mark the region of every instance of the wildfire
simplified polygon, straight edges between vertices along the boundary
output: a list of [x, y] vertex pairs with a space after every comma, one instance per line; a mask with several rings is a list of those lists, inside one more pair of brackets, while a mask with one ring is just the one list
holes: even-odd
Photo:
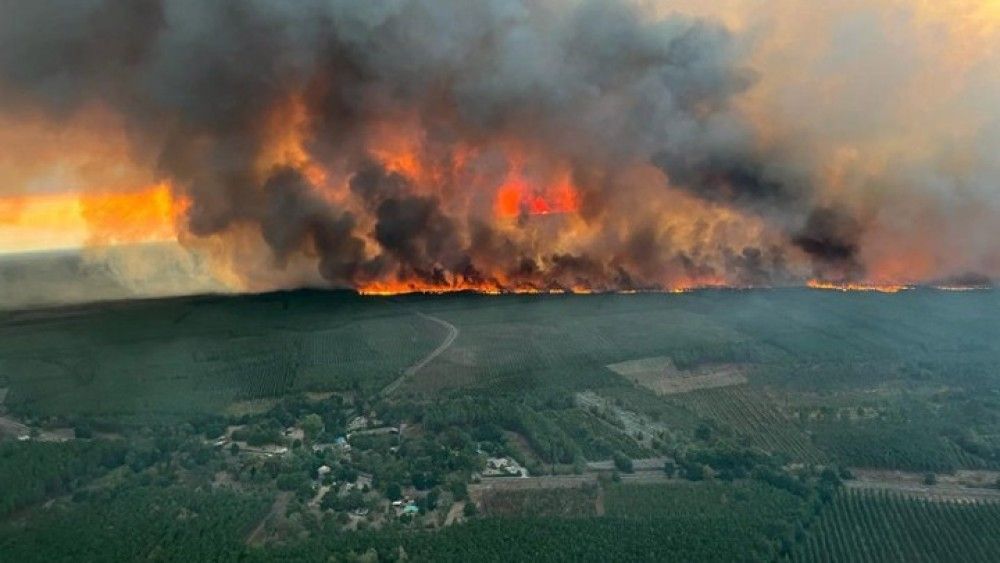
[[811, 279], [806, 282], [807, 287], [814, 289], [839, 291], [846, 292], [850, 291], [888, 293], [897, 293], [901, 291], [912, 289], [912, 286], [895, 284], [876, 284], [852, 282], [835, 282], [813, 279]]
[[706, 278], [675, 281], [662, 286], [639, 289], [620, 289], [593, 287], [582, 284], [575, 284], [564, 287], [542, 287], [526, 282], [515, 282], [501, 279], [482, 282], [476, 282], [465, 280], [455, 280], [438, 284], [417, 280], [377, 281], [363, 284], [357, 289], [361, 295], [374, 296], [386, 296], [412, 294], [431, 294], [435, 295], [466, 292], [487, 295], [586, 295], [606, 293], [615, 293], [625, 295], [644, 293], [664, 293], [677, 294], [709, 289], [738, 289], [726, 284], [722, 278]]
[[385, 282], [379, 281], [364, 285], [358, 289], [358, 294], [370, 296], [387, 296], [413, 294], [440, 294], [462, 292], [472, 292], [490, 295], [496, 295], [502, 293], [501, 289], [495, 286], [486, 284], [470, 284], [438, 285], [427, 283], [411, 281], [395, 281]]
[[301, 95], [296, 94], [271, 109], [265, 117], [264, 126], [268, 132], [267, 137], [268, 141], [257, 158], [257, 174], [262, 177], [266, 176], [271, 169], [279, 165], [294, 166], [300, 169], [313, 185], [322, 186], [327, 182], [328, 172], [312, 158], [306, 147], [310, 136], [309, 130], [310, 118], [307, 107]]
[[504, 182], [497, 191], [495, 206], [496, 215], [500, 217], [513, 217], [524, 213], [532, 215], [542, 215], [554, 213], [572, 213], [578, 211], [580, 204], [578, 191], [573, 185], [568, 171], [561, 173], [555, 182], [547, 185], [530, 181], [525, 175], [520, 165], [515, 163]]
[[568, 288], [539, 288], [527, 285], [517, 285], [506, 287], [494, 282], [490, 283], [457, 282], [443, 285], [414, 281], [399, 281], [395, 282], [375, 282], [362, 285], [358, 290], [359, 294], [369, 296], [387, 296], [413, 294], [424, 294], [437, 295], [453, 293], [475, 293], [485, 295], [549, 295], [568, 294], [583, 295], [595, 293], [592, 289], [582, 286], [576, 286]]
[[91, 229], [90, 242], [103, 244], [171, 240], [175, 240], [177, 236], [177, 225], [189, 204], [186, 200], [175, 197], [168, 184], [162, 183], [135, 192], [85, 195], [79, 198], [80, 213]]

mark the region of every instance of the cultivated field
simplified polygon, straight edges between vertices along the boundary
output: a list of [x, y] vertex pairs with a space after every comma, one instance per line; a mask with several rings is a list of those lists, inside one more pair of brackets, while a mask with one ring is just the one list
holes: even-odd
[[919, 500], [893, 493], [849, 490], [837, 496], [832, 506], [828, 507], [810, 531], [808, 538], [796, 553], [795, 560], [832, 562], [837, 561], [925, 562], [953, 561], [993, 563], [1000, 551], [1000, 503]]
[[732, 365], [704, 366], [691, 370], [682, 371], [677, 369], [670, 357], [654, 357], [611, 364], [607, 367], [624, 378], [649, 389], [658, 395], [666, 395], [684, 393], [701, 389], [708, 389], [740, 384], [748, 382], [740, 366]]

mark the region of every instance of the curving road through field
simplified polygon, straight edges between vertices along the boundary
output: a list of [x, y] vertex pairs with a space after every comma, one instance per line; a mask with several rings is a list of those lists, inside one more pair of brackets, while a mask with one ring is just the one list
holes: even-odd
[[407, 378], [414, 375], [448, 348], [459, 335], [459, 329], [450, 323], [442, 319], [420, 312], [415, 313], [421, 317], [441, 325], [447, 329], [448, 333], [442, 343], [421, 360], [405, 369], [400, 376], [385, 387], [381, 392], [381, 396], [387, 396], [393, 393], [405, 382]]

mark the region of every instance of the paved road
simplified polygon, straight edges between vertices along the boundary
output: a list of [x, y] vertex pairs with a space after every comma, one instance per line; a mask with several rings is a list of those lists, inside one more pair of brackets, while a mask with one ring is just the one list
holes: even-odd
[[382, 390], [381, 395], [386, 396], [390, 395], [396, 391], [408, 378], [414, 375], [432, 361], [449, 347], [459, 335], [459, 329], [450, 323], [437, 317], [418, 312], [417, 315], [423, 318], [441, 325], [447, 329], [448, 333], [440, 345], [419, 361], [404, 370], [402, 374], [395, 380], [389, 384]]

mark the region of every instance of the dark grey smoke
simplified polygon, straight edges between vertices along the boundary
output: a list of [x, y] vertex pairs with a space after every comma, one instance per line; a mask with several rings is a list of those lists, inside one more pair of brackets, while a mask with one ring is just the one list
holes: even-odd
[[363, 242], [353, 235], [355, 223], [352, 215], [335, 209], [320, 198], [299, 171], [291, 168], [278, 168], [264, 185], [264, 199], [259, 220], [264, 238], [280, 260], [286, 259], [292, 253], [312, 243], [320, 257], [319, 268], [324, 277], [338, 284], [350, 284], [356, 277], [365, 260]]
[[[492, 271], [527, 284], [560, 286], [641, 287], [657, 284], [670, 272], [701, 276], [715, 275], [754, 284], [784, 282], [784, 250], [776, 247], [709, 246], [696, 253], [672, 247], [671, 237], [656, 230], [657, 215], [641, 207], [621, 209], [624, 191], [643, 191], [636, 199], [669, 197], [623, 179], [634, 164], [658, 165], [673, 185], [698, 197], [764, 217], [819, 263], [856, 264], [858, 223], [839, 212], [813, 208], [813, 190], [774, 154], [756, 147], [752, 129], [730, 106], [754, 81], [728, 31], [710, 22], [677, 17], [650, 22], [623, 1], [499, 0], [298, 1], [110, 0], [0, 0], [0, 109], [40, 108], [52, 115], [66, 115], [91, 102], [107, 103], [125, 115], [139, 158], [152, 162], [191, 198], [190, 229], [197, 235], [217, 234], [240, 224], [258, 225], [279, 265], [297, 251], [317, 252], [321, 273], [336, 285], [391, 276], [446, 283], [447, 279], [488, 279]], [[490, 226], [490, 205], [466, 194], [477, 187], [473, 179], [445, 177], [430, 191], [375, 165], [363, 141], [381, 122], [415, 117], [425, 135], [422, 158], [448, 163], [457, 143], [482, 149], [485, 156], [509, 138], [541, 154], [541, 160], [569, 163], [581, 190], [583, 218], [607, 222], [612, 209], [630, 223], [628, 237], [609, 232], [595, 249], [571, 254], [547, 249], [544, 231], [529, 242], [514, 240]], [[265, 115], [294, 92], [304, 93], [310, 118], [311, 156], [349, 179], [356, 205], [340, 208], [321, 198], [302, 171], [284, 167], [261, 179], [253, 168], [268, 136]], [[364, 238], [378, 242], [377, 255], [366, 254]], [[488, 156], [471, 165], [491, 170]]]
[[825, 276], [843, 279], [849, 279], [860, 274], [861, 266], [856, 259], [858, 248], [858, 239], [861, 229], [857, 220], [839, 208], [831, 207], [818, 207], [810, 213], [803, 227], [794, 235], [793, 242], [815, 260]]

